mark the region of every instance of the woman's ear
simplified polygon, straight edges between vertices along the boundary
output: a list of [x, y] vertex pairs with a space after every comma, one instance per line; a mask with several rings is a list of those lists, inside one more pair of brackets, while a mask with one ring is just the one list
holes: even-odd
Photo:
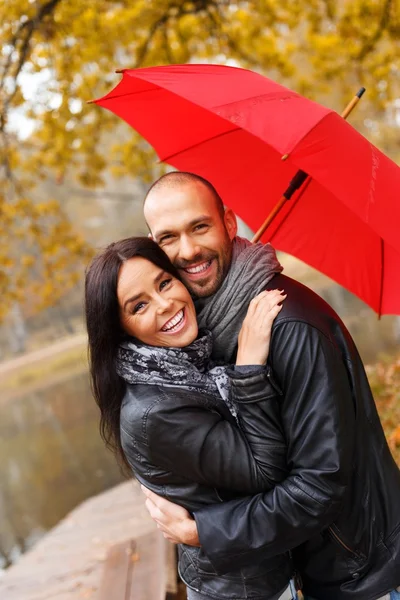
[[233, 240], [236, 235], [237, 235], [237, 228], [238, 230], [236, 216], [233, 211], [229, 208], [226, 208], [224, 216], [224, 223], [230, 239]]

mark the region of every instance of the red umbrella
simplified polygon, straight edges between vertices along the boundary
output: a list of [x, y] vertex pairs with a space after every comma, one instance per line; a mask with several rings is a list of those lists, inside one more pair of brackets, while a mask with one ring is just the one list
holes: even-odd
[[295, 256], [324, 273], [357, 295], [380, 314], [400, 314], [400, 203], [398, 199], [400, 188], [400, 168], [371, 144], [335, 112], [315, 103], [260, 75], [247, 70], [217, 65], [175, 65], [123, 71], [122, 81], [109, 93], [95, 102], [123, 118], [153, 146], [161, 159], [179, 169], [196, 173], [211, 181], [227, 204], [255, 231], [282, 194], [298, 169], [306, 171], [313, 179], [304, 194], [296, 193], [279, 214], [263, 237], [279, 249]]

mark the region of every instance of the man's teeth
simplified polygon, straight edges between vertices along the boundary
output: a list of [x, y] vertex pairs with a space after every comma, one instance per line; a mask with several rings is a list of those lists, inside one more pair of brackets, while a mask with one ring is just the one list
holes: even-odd
[[196, 274], [201, 272], [205, 270], [210, 266], [211, 262], [211, 259], [210, 261], [203, 263], [194, 267], [189, 267], [185, 269], [188, 273], [192, 274]]
[[166, 323], [162, 329], [162, 331], [170, 331], [177, 328], [183, 320], [184, 313], [183, 309], [177, 313], [171, 320]]

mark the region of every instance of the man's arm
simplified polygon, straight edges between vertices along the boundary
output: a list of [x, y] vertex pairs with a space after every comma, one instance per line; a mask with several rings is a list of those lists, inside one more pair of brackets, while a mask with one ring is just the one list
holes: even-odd
[[[240, 568], [258, 559], [279, 554], [300, 544], [329, 525], [339, 512], [351, 471], [354, 435], [355, 413], [347, 374], [338, 351], [322, 333], [306, 324], [288, 321], [276, 328], [273, 341], [273, 368], [284, 391], [282, 403], [282, 421], [288, 445], [289, 476], [271, 491], [251, 497], [206, 507], [195, 513], [195, 522], [184, 518], [175, 524], [167, 505], [158, 504], [157, 513], [160, 528], [168, 532], [167, 537], [173, 541], [195, 545], [198, 540], [218, 573]], [[242, 405], [241, 418], [246, 418], [246, 406]]]
[[269, 492], [251, 497], [205, 508], [194, 513], [201, 545], [218, 572], [240, 568], [252, 562], [254, 557], [267, 558], [297, 546], [328, 526], [339, 513], [351, 472], [354, 440], [355, 412], [347, 373], [338, 350], [320, 331], [304, 323], [286, 322], [277, 328], [273, 341], [272, 368], [284, 390], [282, 405], [282, 420], [288, 447], [289, 476]]

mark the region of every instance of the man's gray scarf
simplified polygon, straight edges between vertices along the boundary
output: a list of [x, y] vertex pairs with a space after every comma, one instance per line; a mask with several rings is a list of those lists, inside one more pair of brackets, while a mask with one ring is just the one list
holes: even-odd
[[229, 270], [221, 286], [214, 295], [206, 298], [201, 298], [195, 301], [199, 327], [203, 329], [211, 330], [213, 337], [213, 358], [224, 363], [230, 363], [238, 342], [237, 338], [251, 299], [261, 292], [274, 275], [280, 273], [283, 269], [278, 260], [275, 251], [271, 245], [259, 243], [252, 244], [244, 238], [236, 237], [233, 243], [232, 262]]
[[149, 346], [141, 343], [131, 338], [123, 342], [118, 349], [116, 365], [117, 372], [128, 384], [136, 384], [140, 383], [165, 387], [177, 387], [202, 393], [206, 392], [218, 400], [222, 398], [227, 405], [232, 414], [236, 417], [236, 410], [230, 398], [230, 385], [225, 367], [211, 365], [210, 360], [213, 345], [211, 332], [201, 332], [198, 338], [191, 344], [183, 348]]

